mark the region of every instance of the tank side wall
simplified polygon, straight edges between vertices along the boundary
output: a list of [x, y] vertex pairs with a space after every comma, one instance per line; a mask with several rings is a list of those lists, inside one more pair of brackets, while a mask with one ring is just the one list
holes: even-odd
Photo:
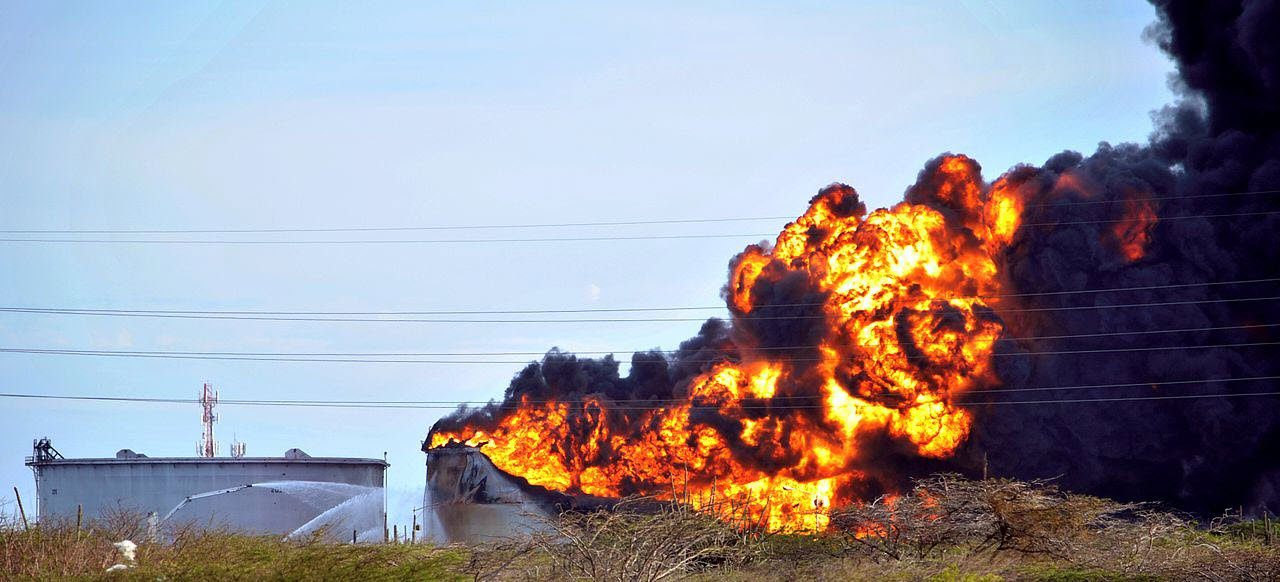
[[38, 494], [41, 519], [75, 519], [78, 505], [83, 507], [85, 519], [97, 519], [121, 509], [145, 513], [154, 511], [162, 517], [189, 496], [248, 484], [279, 481], [312, 481], [341, 483], [380, 488], [384, 487], [383, 466], [376, 464], [306, 462], [277, 463], [245, 462], [194, 463], [188, 462], [107, 463], [103, 464], [55, 463], [42, 466]]

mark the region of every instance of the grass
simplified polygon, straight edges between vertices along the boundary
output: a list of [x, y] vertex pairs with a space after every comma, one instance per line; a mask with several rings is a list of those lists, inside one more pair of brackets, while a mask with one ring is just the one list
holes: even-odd
[[[832, 513], [833, 530], [822, 534], [780, 534], [739, 529], [682, 505], [667, 503], [624, 504], [616, 511], [565, 514], [548, 523], [550, 534], [485, 545], [445, 546], [382, 544], [353, 545], [314, 540], [292, 541], [192, 529], [170, 533], [168, 543], [141, 543], [136, 568], [108, 575], [105, 570], [120, 559], [111, 543], [127, 538], [139, 542], [138, 520], [121, 516], [79, 529], [73, 524], [46, 524], [25, 530], [19, 522], [0, 523], [0, 580], [546, 580], [583, 579], [610, 580], [846, 580], [855, 579], [952, 582], [992, 582], [1000, 580], [1036, 580], [1057, 582], [1179, 580], [1280, 580], [1280, 544], [1280, 530], [1267, 535], [1266, 523], [1227, 518], [1200, 525], [1148, 507], [1059, 492], [1046, 484], [997, 480], [970, 481], [944, 476], [925, 480], [891, 504], [873, 502]], [[858, 525], [858, 536], [842, 530], [840, 524]], [[867, 528], [866, 523], [878, 521], [887, 525]]]
[[177, 547], [152, 546], [139, 555], [139, 567], [128, 572], [126, 579], [166, 580], [201, 579], [232, 580], [468, 580], [472, 578], [461, 569], [467, 562], [468, 553], [463, 549], [393, 544], [377, 545], [343, 545], [317, 541], [298, 543], [283, 542], [274, 538], [252, 537], [219, 534], [201, 537]]
[[426, 580], [473, 580], [473, 576], [465, 570], [470, 554], [465, 548], [391, 544], [347, 545], [314, 540], [297, 542], [283, 541], [276, 537], [247, 536], [220, 532], [184, 532], [171, 543], [139, 543], [136, 568], [122, 572], [106, 573], [108, 567], [121, 561], [112, 543], [122, 538], [103, 528], [76, 529], [73, 525], [34, 527], [25, 531], [19, 526], [0, 529], [0, 579], [11, 580]]

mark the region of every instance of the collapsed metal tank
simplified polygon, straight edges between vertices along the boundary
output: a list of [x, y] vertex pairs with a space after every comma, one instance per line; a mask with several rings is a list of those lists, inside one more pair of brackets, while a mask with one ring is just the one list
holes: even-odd
[[480, 542], [527, 534], [541, 529], [541, 518], [555, 512], [557, 499], [548, 492], [538, 492], [524, 480], [502, 472], [477, 448], [455, 443], [423, 450], [427, 453], [423, 509], [424, 520], [422, 539], [438, 543], [463, 542]]
[[613, 500], [582, 496], [569, 496], [530, 484], [523, 478], [506, 473], [496, 467], [480, 448], [454, 442], [431, 448], [424, 441], [423, 449], [426, 454], [426, 484], [424, 490], [422, 540], [438, 543], [464, 542], [468, 543], [490, 541], [521, 536], [547, 529], [546, 518], [565, 510], [586, 510], [609, 505]]
[[209, 458], [149, 457], [124, 448], [113, 458], [64, 458], [45, 438], [35, 442], [34, 453], [26, 462], [35, 473], [38, 513], [40, 521], [76, 520], [79, 513], [85, 521], [117, 519], [123, 515], [146, 516], [159, 529], [190, 524], [201, 528], [222, 528], [247, 534], [273, 534], [300, 537], [322, 533], [329, 539], [372, 541], [383, 539], [385, 504], [385, 471], [389, 465], [381, 459], [312, 457], [298, 449], [290, 449], [283, 457], [238, 457]]

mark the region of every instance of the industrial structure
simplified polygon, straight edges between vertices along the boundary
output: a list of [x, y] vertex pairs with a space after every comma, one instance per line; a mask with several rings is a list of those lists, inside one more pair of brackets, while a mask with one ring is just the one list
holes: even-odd
[[489, 541], [535, 530], [538, 525], [537, 515], [553, 511], [555, 500], [540, 494], [522, 480], [500, 471], [476, 447], [454, 444], [426, 450], [427, 456], [423, 508], [424, 514], [422, 539], [438, 543]]
[[209, 383], [204, 383], [199, 400], [202, 410], [202, 437], [195, 457], [151, 457], [123, 448], [112, 458], [65, 458], [46, 437], [33, 442], [33, 453], [25, 462], [33, 470], [36, 487], [37, 513], [41, 521], [122, 519], [127, 516], [146, 519], [153, 526], [151, 535], [163, 535], [166, 529], [191, 524], [253, 534], [278, 534], [288, 536], [310, 536], [320, 531], [339, 540], [381, 541], [385, 536], [385, 478], [388, 465], [384, 459], [313, 457], [294, 447], [279, 457], [246, 457], [246, 445], [237, 439], [229, 446], [231, 457], [217, 457], [217, 443], [214, 433], [218, 395]]
[[336, 539], [351, 540], [353, 530], [360, 540], [382, 540], [385, 510], [385, 471], [389, 464], [380, 459], [312, 457], [294, 448], [281, 457], [219, 457], [211, 458], [149, 457], [124, 448], [113, 458], [64, 458], [47, 439], [37, 440], [26, 463], [34, 471], [40, 521], [111, 519], [119, 515], [146, 516], [160, 528], [193, 523], [203, 527], [225, 527], [235, 531], [257, 534], [309, 534], [324, 528]]
[[[203, 430], [202, 439], [198, 447], [198, 457], [211, 458], [216, 457], [217, 443], [214, 432], [214, 425], [217, 419], [214, 409], [218, 402], [218, 394], [209, 382], [203, 384], [200, 402], [203, 411], [202, 418], [202, 426]], [[236, 455], [234, 446], [232, 452], [233, 456], [243, 456], [243, 454]]]
[[455, 442], [431, 448], [428, 441], [423, 442], [423, 451], [427, 454], [423, 509], [423, 531], [420, 539], [440, 543], [493, 541], [547, 529], [546, 517], [555, 515], [564, 510], [586, 510], [613, 505], [616, 500], [581, 495], [570, 496], [530, 484], [523, 478], [509, 474], [497, 468], [480, 448]]

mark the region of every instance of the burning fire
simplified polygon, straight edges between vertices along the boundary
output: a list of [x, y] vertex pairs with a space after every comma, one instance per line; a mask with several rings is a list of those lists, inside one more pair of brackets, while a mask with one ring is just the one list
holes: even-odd
[[[567, 493], [614, 497], [640, 493], [678, 497], [716, 512], [740, 512], [776, 531], [825, 528], [827, 508], [866, 499], [869, 494], [893, 491], [871, 475], [888, 442], [896, 453], [934, 460], [951, 457], [968, 436], [973, 417], [953, 400], [973, 387], [997, 385], [991, 354], [1005, 327], [994, 311], [1001, 288], [996, 259], [1018, 230], [1023, 203], [1017, 184], [1006, 176], [989, 185], [983, 183], [977, 164], [965, 156], [945, 156], [901, 204], [867, 213], [852, 188], [837, 184], [820, 191], [804, 214], [784, 228], [772, 245], [751, 245], [734, 261], [726, 294], [734, 325], [732, 356], [707, 364], [675, 401], [626, 402], [593, 397], [571, 401], [519, 399], [493, 423], [450, 430], [435, 428], [428, 442], [433, 448], [456, 440], [481, 447], [498, 467], [542, 487]], [[787, 325], [791, 333], [763, 334], [759, 329]], [[780, 344], [777, 335], [806, 338]]]
[[1130, 263], [1144, 257], [1151, 238], [1151, 231], [1158, 219], [1154, 206], [1150, 198], [1144, 198], [1140, 192], [1123, 199], [1123, 219], [1115, 223], [1112, 228], [1112, 234], [1117, 242], [1121, 253]]

